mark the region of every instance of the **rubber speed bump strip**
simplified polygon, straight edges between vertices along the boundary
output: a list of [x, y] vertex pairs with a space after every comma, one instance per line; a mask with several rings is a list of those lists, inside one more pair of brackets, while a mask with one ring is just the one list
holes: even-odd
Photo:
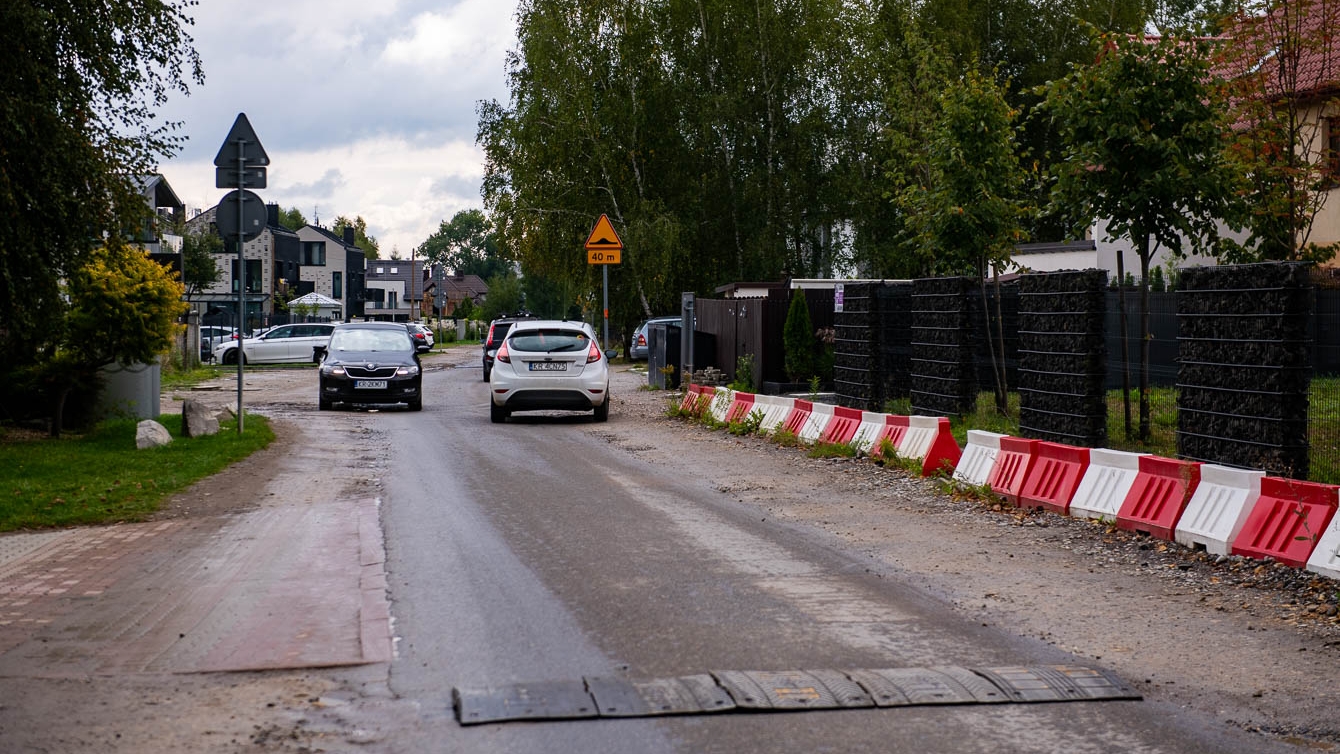
[[496, 687], [453, 689], [455, 715], [462, 725], [517, 721], [644, 717], [648, 716], [725, 713], [735, 711], [789, 711], [956, 704], [984, 704], [1142, 699], [1136, 691], [1108, 671], [1080, 666], [1040, 666], [973, 669], [947, 666], [930, 668], [782, 671], [717, 671], [710, 674], [638, 681], [590, 676], [579, 681], [551, 681]]

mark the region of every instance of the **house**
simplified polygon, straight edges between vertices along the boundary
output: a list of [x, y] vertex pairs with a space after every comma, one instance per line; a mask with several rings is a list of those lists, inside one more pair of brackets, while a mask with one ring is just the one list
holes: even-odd
[[304, 293], [314, 292], [340, 303], [340, 310], [334, 318], [360, 318], [365, 315], [366, 297], [365, 281], [366, 259], [364, 252], [354, 244], [355, 230], [347, 226], [341, 234], [317, 225], [308, 224], [297, 231], [300, 248], [300, 290]]
[[[278, 219], [278, 205], [267, 205], [267, 225], [255, 238], [243, 243], [243, 268], [239, 273], [235, 239], [225, 239], [226, 253], [218, 255], [215, 261], [222, 273], [220, 281], [205, 289], [192, 302], [205, 310], [222, 311], [236, 315], [238, 300], [238, 280], [244, 280], [247, 327], [266, 321], [276, 310], [275, 300], [283, 301], [306, 292], [300, 288], [301, 244], [297, 234], [280, 225]], [[218, 233], [215, 220], [218, 209], [217, 205], [188, 220], [185, 227], [188, 233]]]
[[423, 276], [424, 262], [419, 260], [385, 260], [377, 259], [368, 261], [365, 281], [367, 300], [363, 317], [373, 320], [394, 321], [409, 321], [420, 317], [419, 308], [415, 304], [421, 303], [424, 295], [424, 283]]
[[[463, 301], [468, 300], [475, 306], [481, 304], [488, 294], [488, 284], [477, 275], [458, 274], [444, 275], [441, 267], [434, 264], [425, 282], [424, 297], [431, 305], [431, 309], [439, 316], [451, 316]], [[442, 293], [440, 308], [437, 304], [439, 285]]]
[[183, 267], [181, 255], [182, 237], [170, 232], [178, 227], [185, 213], [184, 204], [162, 175], [152, 174], [138, 177], [140, 191], [153, 215], [130, 238], [131, 242], [146, 250], [153, 260], [181, 274]]

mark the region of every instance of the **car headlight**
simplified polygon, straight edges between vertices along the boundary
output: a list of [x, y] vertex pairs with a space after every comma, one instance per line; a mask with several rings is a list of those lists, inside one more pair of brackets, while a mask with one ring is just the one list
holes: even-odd
[[336, 376], [341, 376], [345, 375], [345, 368], [339, 364], [324, 364], [320, 367], [322, 374]]
[[419, 366], [409, 365], [411, 366], [402, 366], [397, 369], [397, 376], [411, 376], [419, 374]]

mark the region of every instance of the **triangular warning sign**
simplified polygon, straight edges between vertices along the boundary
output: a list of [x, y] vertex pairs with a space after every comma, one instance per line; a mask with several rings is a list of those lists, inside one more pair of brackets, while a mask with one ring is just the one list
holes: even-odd
[[585, 250], [622, 250], [624, 247], [606, 214], [602, 214], [595, 224], [584, 246]]
[[239, 113], [228, 135], [216, 156], [213, 164], [217, 167], [237, 168], [239, 156], [246, 167], [269, 166], [269, 159], [245, 113]]

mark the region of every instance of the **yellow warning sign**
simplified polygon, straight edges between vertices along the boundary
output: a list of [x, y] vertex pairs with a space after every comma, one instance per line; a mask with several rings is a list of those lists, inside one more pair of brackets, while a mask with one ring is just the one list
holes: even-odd
[[588, 253], [588, 264], [619, 264], [621, 260], [621, 253], [624, 247], [607, 216], [603, 213], [596, 222], [584, 246]]

